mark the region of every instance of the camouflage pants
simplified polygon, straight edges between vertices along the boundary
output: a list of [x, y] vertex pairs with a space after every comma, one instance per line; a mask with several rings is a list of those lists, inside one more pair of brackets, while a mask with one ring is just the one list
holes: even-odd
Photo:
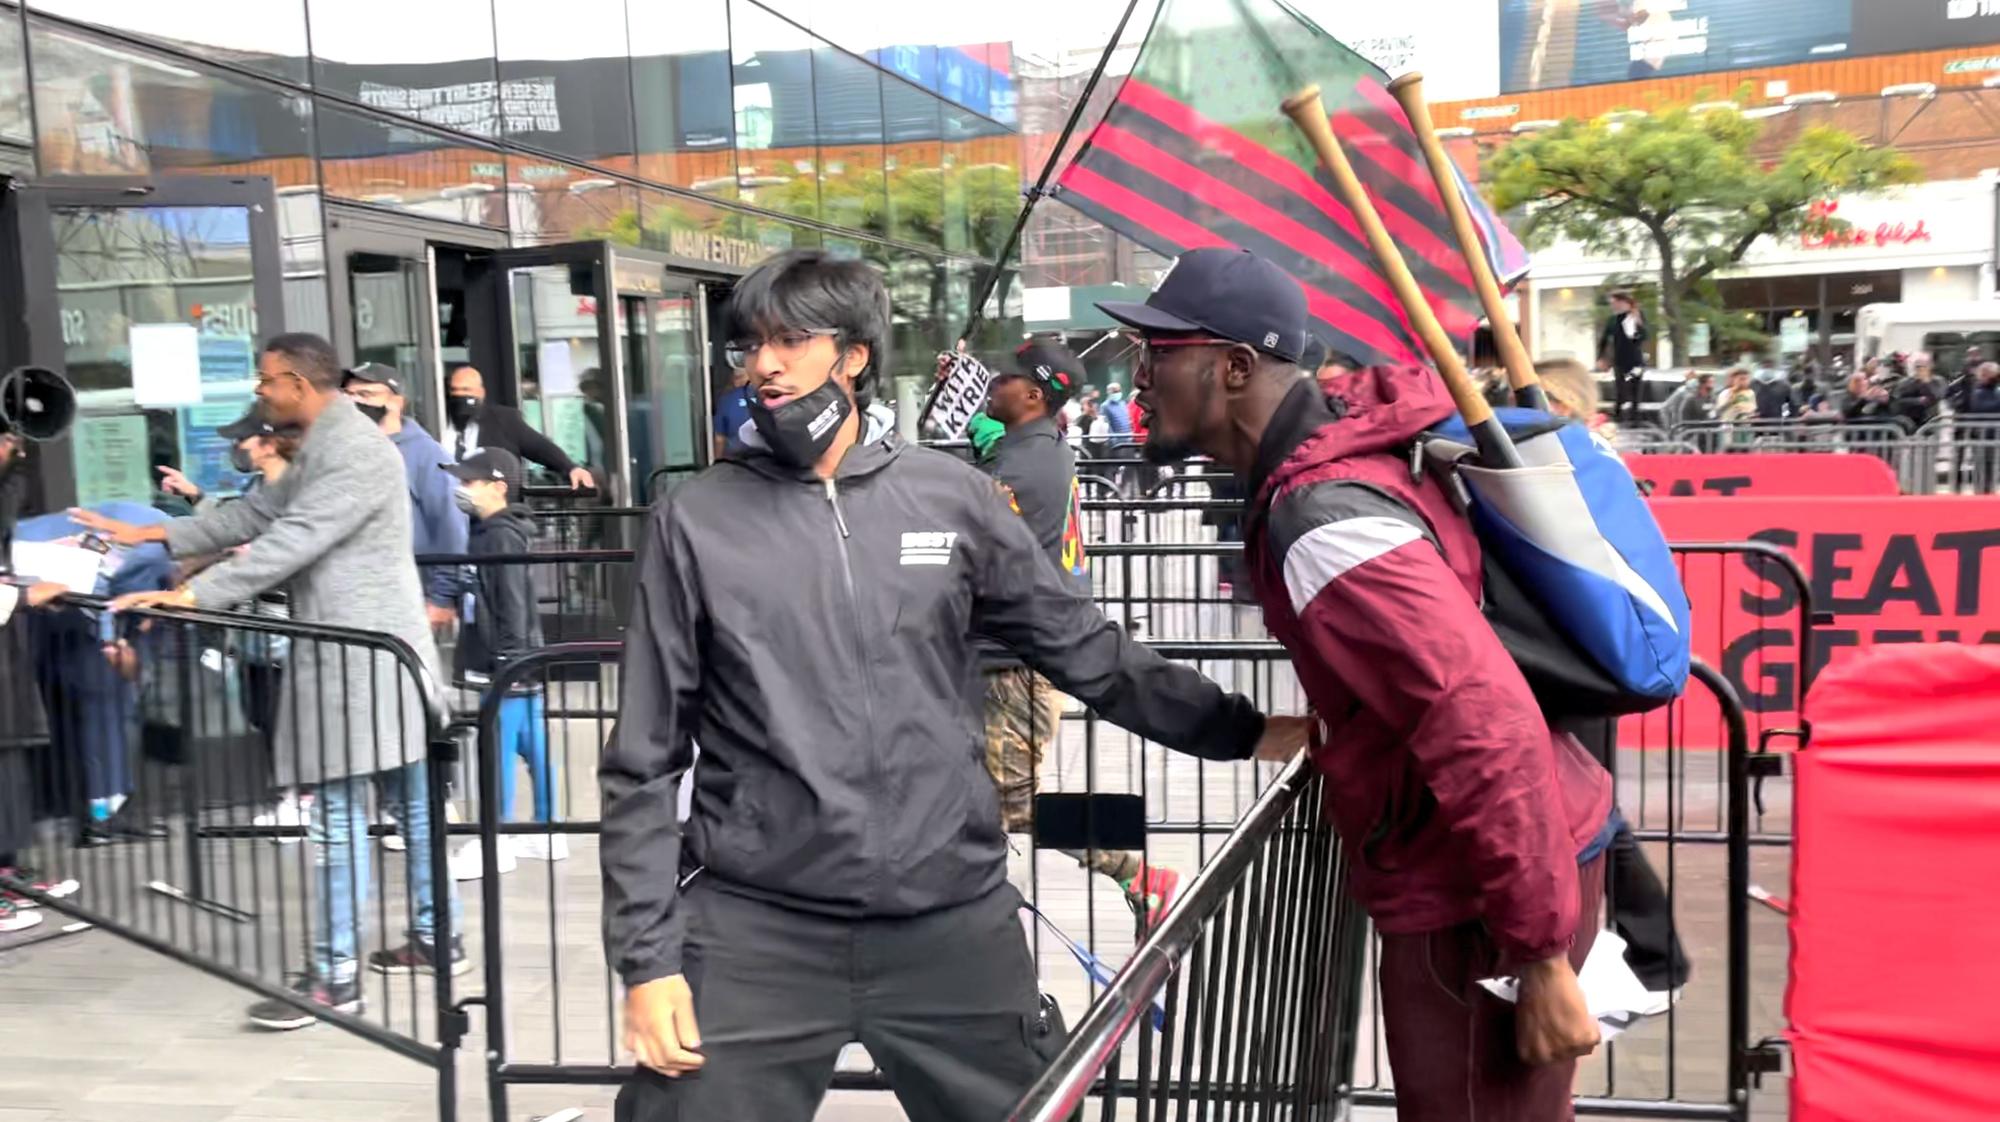
[[[985, 760], [987, 770], [998, 787], [1004, 828], [1010, 833], [1032, 832], [1033, 799], [1038, 787], [1037, 774], [1043, 755], [1059, 734], [1064, 697], [1049, 681], [1027, 667], [1015, 667], [985, 672]], [[1142, 870], [1140, 853], [1063, 851], [1084, 867], [1124, 883]]]

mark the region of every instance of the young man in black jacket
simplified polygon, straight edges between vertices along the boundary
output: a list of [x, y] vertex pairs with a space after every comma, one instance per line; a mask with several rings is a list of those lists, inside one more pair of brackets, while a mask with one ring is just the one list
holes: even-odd
[[[749, 444], [656, 503], [642, 541], [617, 724], [600, 766], [605, 925], [610, 964], [626, 985], [625, 1040], [643, 1067], [619, 1097], [619, 1122], [698, 1118], [806, 1122], [813, 1117], [845, 1043], [862, 1041], [913, 1118], [933, 1122], [998, 1122], [1026, 1090], [1061, 1042], [1043, 1009], [1011, 885], [995, 787], [981, 766], [979, 657], [969, 638], [977, 627], [1111, 720], [1165, 745], [1220, 760], [1286, 756], [1304, 743], [1304, 720], [1261, 717], [1249, 702], [1133, 643], [1092, 606], [985, 475], [943, 453], [908, 446], [864, 414], [890, 336], [887, 291], [870, 265], [807, 249], [772, 257], [735, 286], [727, 326], [728, 358], [748, 374], [753, 401]], [[684, 842], [677, 793], [698, 736], [702, 753]]]
[[[497, 561], [530, 553], [534, 536], [528, 508], [514, 502], [524, 479], [520, 460], [504, 450], [486, 447], [454, 465], [440, 465], [458, 480], [454, 501], [472, 519], [468, 547], [470, 557], [497, 559], [475, 564], [476, 578], [462, 610], [462, 629], [456, 653], [455, 675], [465, 685], [484, 689], [508, 662], [542, 646], [542, 634], [530, 565]], [[502, 820], [511, 817], [517, 755], [529, 770], [536, 823], [554, 821], [554, 787], [548, 755], [543, 689], [539, 681], [531, 680], [511, 684], [498, 710], [499, 748], [501, 752], [501, 801], [497, 811]], [[515, 856], [554, 860], [568, 856], [564, 834], [505, 836], [499, 871], [506, 872]]]

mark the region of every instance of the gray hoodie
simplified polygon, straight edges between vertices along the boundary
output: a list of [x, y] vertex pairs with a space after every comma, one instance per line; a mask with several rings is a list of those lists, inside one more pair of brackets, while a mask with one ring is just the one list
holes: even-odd
[[[714, 887], [804, 910], [843, 917], [915, 915], [979, 898], [1005, 881], [1005, 847], [995, 786], [983, 767], [982, 683], [971, 637], [976, 626], [1004, 641], [1057, 685], [1118, 724], [1168, 746], [1218, 760], [1248, 757], [1264, 723], [1250, 702], [1132, 642], [1062, 576], [989, 478], [946, 454], [907, 446], [876, 422], [828, 482], [777, 463], [756, 441], [656, 502], [641, 542], [618, 721], [600, 768], [606, 941], [611, 964], [629, 986], [680, 972], [683, 935], [677, 880], [696, 869]], [[685, 839], [676, 821], [676, 792], [698, 738], [702, 752]]]

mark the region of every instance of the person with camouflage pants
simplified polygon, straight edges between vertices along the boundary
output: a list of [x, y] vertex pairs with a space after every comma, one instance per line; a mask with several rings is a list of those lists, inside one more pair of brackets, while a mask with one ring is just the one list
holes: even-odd
[[[1058, 344], [1030, 343], [1015, 353], [1013, 365], [993, 378], [987, 414], [1007, 429], [980, 459], [1059, 567], [1081, 584], [1086, 578], [1074, 453], [1063, 440], [1055, 418], [1085, 372], [1080, 358]], [[986, 767], [999, 789], [1004, 827], [1010, 833], [1030, 833], [1039, 764], [1059, 734], [1064, 698], [1052, 684], [996, 645], [982, 645], [985, 680]], [[1139, 852], [1065, 851], [1087, 869], [1118, 881], [1136, 915], [1149, 926], [1169, 907], [1180, 877], [1173, 869], [1147, 864]]]

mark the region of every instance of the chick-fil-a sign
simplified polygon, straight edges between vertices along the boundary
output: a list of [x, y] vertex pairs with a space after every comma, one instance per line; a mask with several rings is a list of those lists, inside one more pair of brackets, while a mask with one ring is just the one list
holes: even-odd
[[1853, 224], [1837, 227], [1839, 204], [1836, 200], [1824, 200], [1811, 204], [1805, 229], [1801, 236], [1802, 247], [1808, 249], [1832, 249], [1873, 246], [1891, 247], [1930, 242], [1933, 238], [1924, 219], [1918, 218], [1913, 224], [1903, 221], [1882, 221], [1871, 227], [1865, 224]]

